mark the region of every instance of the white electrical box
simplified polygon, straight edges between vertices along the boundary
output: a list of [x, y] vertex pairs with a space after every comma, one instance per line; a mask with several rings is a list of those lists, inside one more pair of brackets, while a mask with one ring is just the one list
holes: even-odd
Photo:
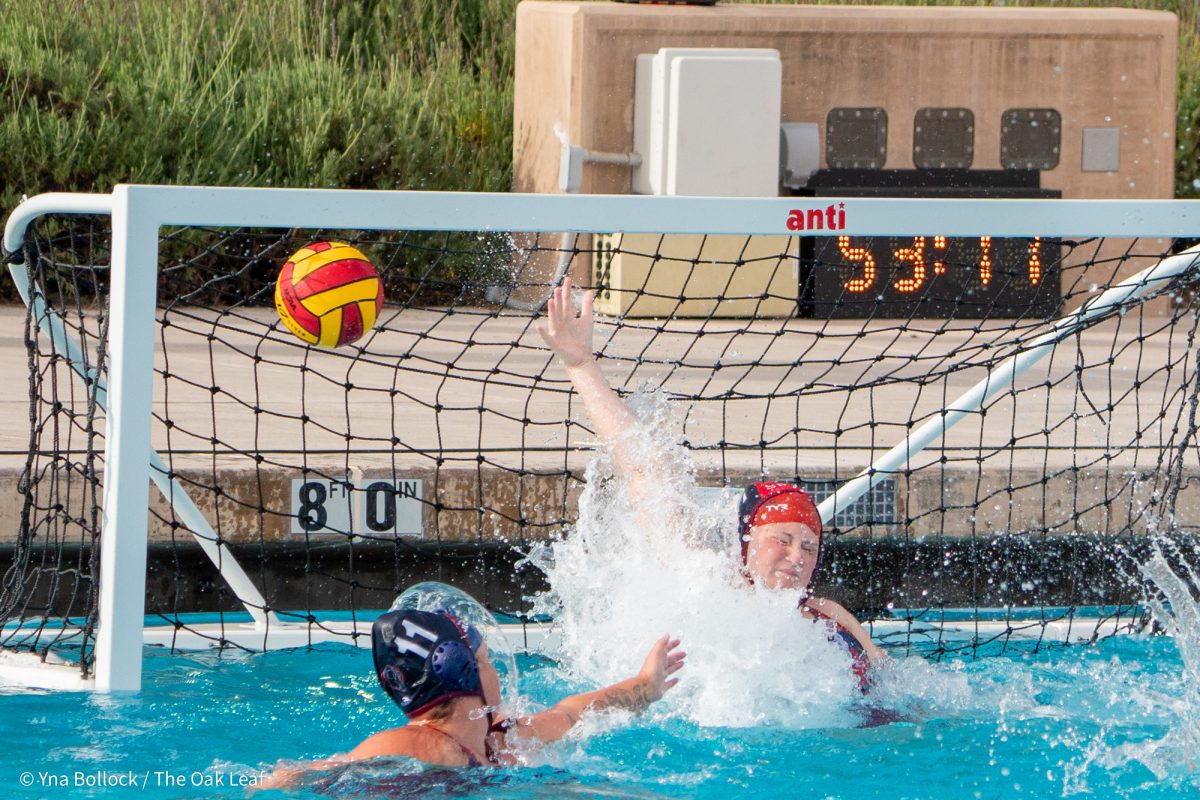
[[633, 192], [644, 194], [763, 197], [778, 195], [781, 99], [781, 64], [778, 51], [772, 49], [664, 48], [655, 54], [638, 55], [636, 66], [634, 114], [634, 148], [643, 158], [633, 173]]

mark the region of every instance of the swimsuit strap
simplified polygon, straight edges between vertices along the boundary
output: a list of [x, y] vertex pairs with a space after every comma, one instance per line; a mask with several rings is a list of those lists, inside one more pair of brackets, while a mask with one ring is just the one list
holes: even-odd
[[487, 734], [502, 733], [506, 733], [517, 726], [516, 721], [508, 717], [502, 718], [498, 721], [495, 720], [495, 715], [490, 710], [487, 714], [488, 724]]
[[[448, 739], [456, 745], [468, 759], [468, 767], [476, 767], [483, 766], [473, 752], [465, 746], [454, 736], [431, 722], [418, 722], [413, 724], [435, 731]], [[488, 755], [490, 762], [491, 758], [490, 752]]]
[[832, 620], [830, 616], [819, 609], [806, 605], [803, 601], [800, 605], [800, 611], [807, 610], [813, 614], [817, 619]]
[[516, 720], [505, 717], [497, 721], [493, 712], [488, 710], [487, 715], [488, 726], [485, 738], [485, 755], [489, 763], [496, 767], [499, 763], [495, 751], [490, 741], [490, 737], [494, 734], [506, 735], [511, 730], [517, 726]]

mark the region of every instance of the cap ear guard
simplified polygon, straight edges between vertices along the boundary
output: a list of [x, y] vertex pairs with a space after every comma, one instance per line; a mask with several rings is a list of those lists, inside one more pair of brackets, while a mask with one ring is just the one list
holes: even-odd
[[432, 670], [437, 679], [456, 691], [472, 691], [479, 688], [479, 668], [474, 656], [466, 644], [455, 641], [443, 641], [437, 645], [431, 656]]

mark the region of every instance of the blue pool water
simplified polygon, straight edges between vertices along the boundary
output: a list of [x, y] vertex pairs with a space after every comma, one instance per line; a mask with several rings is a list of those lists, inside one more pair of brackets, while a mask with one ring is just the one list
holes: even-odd
[[[841, 716], [817, 725], [701, 726], [679, 715], [669, 698], [641, 717], [594, 717], [577, 736], [535, 755], [533, 767], [504, 770], [432, 770], [401, 761], [354, 765], [312, 775], [295, 793], [259, 792], [253, 797], [606, 797], [1011, 798], [1016, 797], [1179, 798], [1200, 789], [1181, 725], [1191, 716], [1180, 654], [1173, 638], [1118, 637], [1092, 645], [1023, 653], [1011, 643], [1005, 655], [935, 664], [901, 659], [896, 680], [874, 702], [904, 719], [875, 727], [856, 727], [873, 714], [859, 699], [845, 697]], [[281, 760], [318, 758], [349, 749], [371, 733], [403, 722], [399, 713], [377, 688], [368, 651], [330, 644], [308, 651], [174, 654], [148, 647], [144, 690], [137, 696], [7, 693], [0, 696], [5, 744], [0, 766], [3, 797], [246, 797], [246, 784]], [[522, 695], [547, 705], [567, 692], [590, 689], [547, 659], [522, 656]], [[98, 784], [132, 780], [137, 788]]]

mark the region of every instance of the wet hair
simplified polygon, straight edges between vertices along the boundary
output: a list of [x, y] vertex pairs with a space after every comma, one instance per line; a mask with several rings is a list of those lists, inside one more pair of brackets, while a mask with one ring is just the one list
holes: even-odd
[[405, 609], [384, 613], [373, 623], [372, 642], [375, 668], [381, 686], [408, 717], [419, 715], [456, 697], [475, 696], [484, 699], [475, 654], [482, 642], [482, 637], [473, 626], [466, 626], [449, 610], [423, 611]]

